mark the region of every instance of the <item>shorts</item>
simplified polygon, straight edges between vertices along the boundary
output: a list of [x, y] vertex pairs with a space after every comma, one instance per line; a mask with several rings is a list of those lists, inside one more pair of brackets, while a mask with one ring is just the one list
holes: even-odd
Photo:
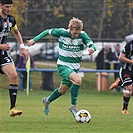
[[77, 74], [78, 70], [74, 70], [70, 68], [67, 66], [57, 65], [58, 69], [57, 73], [58, 71], [58, 73], [62, 78], [62, 79], [61, 83], [64, 84], [65, 84], [69, 87], [71, 87], [72, 83], [69, 78], [69, 76], [72, 72], [76, 72]]
[[121, 85], [122, 87], [127, 86], [133, 83], [133, 73], [130, 71], [126, 69], [122, 69], [122, 67], [119, 72], [120, 77], [121, 81]]
[[6, 65], [9, 64], [14, 64], [14, 63], [11, 57], [9, 56], [11, 55], [5, 54], [4, 55], [0, 55], [0, 73], [3, 74], [4, 74], [4, 73], [1, 68]]

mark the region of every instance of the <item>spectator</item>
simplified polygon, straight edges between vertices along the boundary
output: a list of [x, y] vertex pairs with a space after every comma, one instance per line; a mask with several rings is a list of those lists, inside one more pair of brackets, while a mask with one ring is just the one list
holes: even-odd
[[[20, 73], [20, 88], [21, 90], [25, 90], [27, 86], [27, 72], [25, 71], [21, 72]], [[26, 63], [27, 63], [26, 59], [21, 56], [20, 55], [19, 60], [17, 66], [17, 68], [26, 68]], [[29, 85], [29, 89], [32, 90], [32, 74], [30, 73], [29, 79], [30, 77], [29, 82], [30, 82]], [[30, 58], [30, 67], [33, 68], [34, 68], [34, 61], [31, 55]]]
[[96, 69], [110, 69], [110, 65], [109, 61], [112, 61], [112, 54], [113, 54], [111, 49], [109, 45], [104, 45], [104, 47], [99, 53], [96, 58]]

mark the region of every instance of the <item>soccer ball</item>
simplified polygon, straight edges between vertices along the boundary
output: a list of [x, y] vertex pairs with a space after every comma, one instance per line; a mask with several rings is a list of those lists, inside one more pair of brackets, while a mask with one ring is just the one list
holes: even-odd
[[80, 110], [76, 113], [75, 118], [78, 123], [89, 123], [91, 119], [91, 115], [87, 110], [83, 109], [81, 110]]

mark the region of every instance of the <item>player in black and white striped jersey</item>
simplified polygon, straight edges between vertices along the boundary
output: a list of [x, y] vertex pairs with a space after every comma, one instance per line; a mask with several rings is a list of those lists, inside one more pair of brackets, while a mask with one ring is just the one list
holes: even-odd
[[2, 74], [6, 74], [10, 81], [9, 89], [10, 101], [11, 106], [10, 107], [10, 116], [22, 115], [22, 111], [20, 110], [15, 109], [16, 100], [17, 96], [18, 84], [18, 77], [14, 63], [12, 59], [8, 53], [7, 51], [11, 48], [10, 47], [7, 41], [7, 38], [12, 28], [13, 30], [13, 32], [16, 39], [20, 45], [20, 54], [27, 59], [28, 57], [28, 53], [25, 48], [22, 38], [22, 37], [17, 27], [16, 21], [14, 17], [10, 15], [11, 10], [12, 8], [12, 4], [13, 4], [12, 0], [0, 0], [0, 9], [1, 7], [0, 14], [0, 73]]

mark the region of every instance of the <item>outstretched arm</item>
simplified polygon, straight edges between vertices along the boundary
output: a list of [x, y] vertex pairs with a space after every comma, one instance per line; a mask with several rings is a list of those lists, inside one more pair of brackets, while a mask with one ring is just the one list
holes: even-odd
[[44, 31], [32, 39], [31, 40], [27, 40], [27, 46], [32, 46], [33, 45], [41, 39], [46, 36], [49, 35], [49, 30], [46, 30]]

